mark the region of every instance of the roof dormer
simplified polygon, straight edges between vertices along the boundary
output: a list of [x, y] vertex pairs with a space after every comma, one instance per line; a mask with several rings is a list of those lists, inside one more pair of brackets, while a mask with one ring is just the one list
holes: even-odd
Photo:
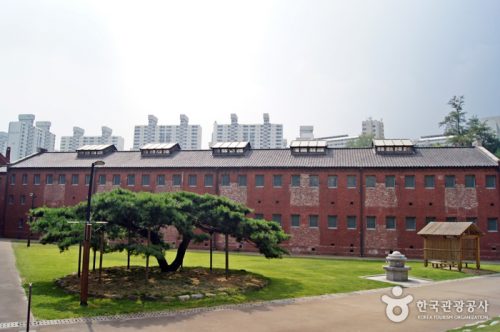
[[300, 155], [307, 154], [307, 155], [314, 154], [325, 154], [327, 150], [327, 141], [321, 140], [297, 140], [291, 142], [290, 147], [292, 154], [296, 155]]
[[377, 154], [412, 154], [415, 152], [414, 145], [410, 140], [406, 139], [388, 139], [378, 140], [374, 139], [371, 143]]
[[249, 141], [244, 142], [219, 142], [214, 144], [211, 148], [213, 156], [226, 156], [243, 155], [252, 148]]
[[118, 150], [117, 149], [114, 144], [108, 144], [106, 145], [86, 145], [81, 147], [76, 150], [77, 152], [78, 157], [84, 158], [89, 157], [89, 158], [99, 156], [104, 156], [114, 152]]
[[140, 148], [142, 158], [143, 157], [165, 157], [171, 155], [175, 152], [181, 150], [180, 145], [174, 141], [170, 143], [150, 143], [145, 145]]

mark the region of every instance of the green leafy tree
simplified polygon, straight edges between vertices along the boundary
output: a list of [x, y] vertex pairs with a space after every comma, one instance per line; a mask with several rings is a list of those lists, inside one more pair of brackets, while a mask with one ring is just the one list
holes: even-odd
[[467, 135], [470, 142], [478, 141], [488, 150], [493, 153], [497, 152], [500, 147], [500, 142], [497, 138], [495, 134], [492, 130], [486, 123], [481, 121], [475, 116], [473, 116], [468, 120], [467, 125]]
[[347, 145], [348, 148], [367, 148], [372, 146], [372, 140], [374, 139], [374, 135], [372, 134], [362, 134], [356, 139], [348, 142]]
[[[245, 216], [251, 211], [245, 206], [224, 197], [209, 195], [199, 195], [187, 192], [166, 193], [154, 194], [146, 192], [135, 193], [127, 190], [117, 189], [116, 190], [95, 195], [92, 204], [92, 220], [105, 220], [108, 223], [100, 226], [110, 240], [109, 251], [126, 250], [131, 253], [155, 256], [162, 272], [177, 271], [182, 265], [186, 251], [191, 241], [202, 241], [208, 238], [207, 233], [216, 233], [227, 234], [234, 237], [239, 241], [247, 241], [253, 243], [263, 255], [269, 258], [281, 257], [286, 252], [279, 244], [290, 238], [277, 223], [252, 219]], [[33, 230], [42, 234], [41, 243], [56, 243], [61, 250], [67, 250], [69, 246], [80, 242], [84, 225], [66, 223], [71, 219], [83, 219], [85, 212], [85, 202], [72, 207], [56, 208], [38, 208], [31, 212], [37, 218], [32, 226]], [[182, 238], [174, 260], [169, 264], [165, 257], [165, 251], [169, 247], [163, 240], [162, 227], [174, 226]]]
[[[187, 219], [176, 219], [173, 224], [182, 237], [182, 240], [177, 250], [176, 257], [167, 270], [170, 271], [176, 271], [182, 264], [185, 253], [191, 241], [199, 242], [208, 239], [207, 234], [217, 233], [232, 236], [238, 241], [245, 241], [253, 243], [258, 249], [261, 254], [268, 258], [277, 258], [282, 256], [286, 252], [279, 244], [288, 239], [289, 237], [281, 228], [277, 223], [263, 220], [254, 220], [245, 216], [252, 211], [244, 205], [224, 197], [207, 194], [203, 195], [199, 195], [189, 192], [178, 192], [173, 194], [173, 198], [179, 202], [180, 210], [186, 215]], [[265, 231], [269, 233], [267, 236], [264, 235]], [[186, 204], [186, 202], [191, 202], [191, 204]], [[201, 235], [199, 231], [203, 232]]]
[[449, 114], [445, 116], [444, 120], [439, 123], [440, 126], [445, 128], [444, 134], [450, 137], [449, 141], [452, 145], [464, 147], [471, 146], [476, 142], [478, 142], [491, 152], [493, 153], [497, 152], [500, 147], [500, 142], [489, 126], [487, 126], [485, 122], [480, 121], [475, 115], [468, 120], [466, 118], [466, 113], [464, 110], [464, 96], [453, 96], [448, 103], [453, 109]]
[[78, 215], [78, 206], [74, 206], [72, 207], [63, 207], [55, 208], [41, 207], [33, 210], [31, 213], [35, 218], [36, 222], [33, 222], [30, 226], [33, 231], [41, 234], [40, 241], [43, 244], [51, 243], [56, 244], [61, 251], [67, 250], [70, 246], [78, 244], [82, 241], [83, 233], [83, 224], [77, 223], [69, 223], [68, 221], [84, 220], [84, 215]]
[[458, 135], [456, 136], [464, 135], [466, 131], [466, 122], [465, 118], [467, 113], [463, 110], [464, 102], [464, 96], [453, 96], [448, 103], [453, 109], [445, 118], [442, 122], [439, 123], [440, 126], [445, 126], [445, 134], [448, 135]]

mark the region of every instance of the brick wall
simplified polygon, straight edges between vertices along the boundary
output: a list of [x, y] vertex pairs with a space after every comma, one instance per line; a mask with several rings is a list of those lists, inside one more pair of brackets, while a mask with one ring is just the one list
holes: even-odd
[[[112, 185], [112, 175], [119, 174], [121, 178], [121, 187], [136, 191], [161, 192], [183, 190], [199, 193], [220, 194], [246, 204], [257, 214], [262, 214], [268, 221], [275, 215], [281, 215], [282, 227], [293, 237], [285, 244], [291, 252], [345, 255], [360, 255], [360, 236], [364, 234], [364, 253], [369, 256], [384, 256], [391, 250], [399, 250], [411, 257], [420, 257], [423, 240], [415, 233], [424, 226], [427, 216], [443, 221], [448, 217], [456, 217], [460, 220], [475, 217], [480, 228], [485, 234], [481, 240], [482, 258], [500, 259], [500, 232], [487, 232], [487, 218], [500, 218], [498, 182], [496, 189], [485, 189], [485, 175], [495, 175], [499, 178], [498, 169], [383, 169], [363, 170], [363, 175], [374, 175], [377, 181], [375, 188], [365, 188], [358, 169], [229, 169], [225, 170], [209, 169], [109, 169], [104, 167], [97, 170], [96, 183], [99, 175], [106, 174], [106, 184], [95, 186], [96, 192], [108, 191], [116, 187]], [[1, 228], [3, 236], [15, 238], [27, 236], [26, 215], [31, 203], [29, 193], [36, 193], [35, 206], [44, 204], [49, 206], [72, 205], [86, 199], [88, 188], [84, 183], [84, 176], [90, 170], [80, 169], [11, 169], [9, 174], [16, 174], [16, 185], [7, 184], [6, 175], [0, 175], [0, 180], [4, 187], [2, 202], [7, 202], [9, 195], [14, 198], [13, 204], [7, 204], [5, 227]], [[456, 189], [444, 188], [444, 176], [451, 174], [456, 175]], [[476, 188], [464, 188], [464, 176], [471, 174], [476, 175]], [[404, 175], [415, 175], [416, 188], [404, 188]], [[435, 189], [424, 188], [424, 175], [435, 175]], [[386, 216], [395, 216], [397, 229], [388, 231], [385, 227]], [[366, 230], [366, 216], [375, 216], [377, 225], [376, 230]], [[397, 185], [393, 188], [385, 188], [385, 175], [395, 175]], [[250, 245], [231, 241], [231, 248], [242, 250], [256, 250]], [[416, 217], [416, 230], [406, 230], [405, 217]], [[335, 188], [328, 188], [327, 181], [329, 175], [337, 175], [339, 185]], [[357, 175], [357, 188], [347, 188], [347, 175]], [[290, 225], [291, 214], [300, 214], [301, 225], [296, 228]], [[309, 215], [319, 215], [319, 227], [309, 227], [308, 221]], [[320, 183], [318, 188], [309, 187], [309, 175], [318, 175]], [[230, 175], [230, 186], [222, 186], [217, 179], [223, 174]], [[356, 229], [348, 229], [345, 222], [350, 215], [356, 218]], [[204, 174], [212, 174], [215, 182], [209, 188], [204, 185]], [[172, 186], [172, 177], [175, 173], [181, 175], [183, 181], [181, 186]], [[300, 175], [300, 187], [290, 187], [291, 175]], [[337, 216], [337, 228], [327, 227], [328, 216]], [[264, 187], [255, 187], [255, 175], [264, 175]], [[126, 181], [127, 174], [135, 174], [136, 182], [134, 186], [127, 186]], [[238, 175], [247, 175], [247, 186], [238, 186], [237, 180]], [[273, 186], [272, 176], [280, 174], [283, 180], [281, 186]], [[155, 184], [158, 174], [166, 175], [166, 184], [162, 186]], [[190, 187], [187, 180], [189, 175], [197, 175], [197, 186]], [[71, 185], [71, 174], [80, 174], [80, 185]], [[142, 174], [150, 174], [150, 185], [141, 186]], [[66, 185], [57, 184], [58, 174], [66, 174]], [[54, 181], [52, 185], [45, 184], [46, 174], [53, 174]], [[33, 185], [33, 174], [40, 174], [41, 185]], [[175, 232], [166, 233], [167, 238], [175, 242], [177, 238]], [[217, 237], [217, 248], [223, 249], [223, 237]], [[22, 185], [21, 180], [23, 174], [27, 174], [29, 183]], [[192, 247], [209, 248], [206, 242]], [[26, 196], [25, 205], [20, 203], [20, 195]], [[363, 191], [358, 190], [361, 182]]]
[[6, 195], [7, 185], [6, 187], [7, 181], [7, 173], [0, 173], [0, 235], [1, 237], [4, 232], [5, 224], [6, 210], [7, 200]]

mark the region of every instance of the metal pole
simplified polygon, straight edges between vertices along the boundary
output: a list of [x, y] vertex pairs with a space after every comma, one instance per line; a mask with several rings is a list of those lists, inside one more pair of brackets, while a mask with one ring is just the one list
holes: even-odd
[[88, 195], [87, 199], [86, 216], [86, 222], [89, 223], [90, 223], [91, 202], [92, 190], [93, 178], [95, 166], [95, 163], [92, 163], [91, 168], [89, 183]]
[[29, 332], [30, 328], [30, 314], [31, 308], [32, 290], [32, 283], [29, 283], [29, 287], [28, 302], [27, 319], [26, 327], [26, 331]]
[[93, 179], [95, 164], [96, 163], [92, 163], [91, 168], [87, 201], [86, 218], [85, 231], [83, 253], [83, 262], [82, 275], [80, 279], [81, 283], [80, 288], [80, 306], [87, 306], [88, 292], [88, 283], [89, 267], [90, 245], [92, 227], [90, 223], [91, 201]]
[[83, 262], [82, 275], [80, 279], [81, 283], [80, 288], [81, 286], [80, 295], [80, 305], [87, 306], [88, 292], [88, 283], [89, 269], [90, 243], [92, 227], [91, 223], [85, 223], [85, 236], [83, 250]]

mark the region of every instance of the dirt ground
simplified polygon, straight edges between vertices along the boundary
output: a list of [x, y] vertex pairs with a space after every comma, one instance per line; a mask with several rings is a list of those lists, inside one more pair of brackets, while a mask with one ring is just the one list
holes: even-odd
[[[181, 295], [202, 294], [206, 296], [211, 296], [223, 294], [236, 294], [265, 287], [268, 281], [262, 276], [244, 271], [231, 271], [227, 280], [223, 269], [215, 269], [211, 272], [206, 268], [197, 267], [191, 268], [184, 268], [179, 272], [162, 273], [158, 267], [150, 268], [148, 281], [146, 278], [146, 271], [144, 267], [131, 267], [130, 271], [124, 267], [104, 268], [99, 282], [99, 271], [91, 272], [89, 276], [89, 295], [94, 297], [135, 299], [140, 298], [148, 300], [172, 300]], [[80, 293], [80, 279], [74, 274], [56, 280], [57, 285], [69, 293]]]

